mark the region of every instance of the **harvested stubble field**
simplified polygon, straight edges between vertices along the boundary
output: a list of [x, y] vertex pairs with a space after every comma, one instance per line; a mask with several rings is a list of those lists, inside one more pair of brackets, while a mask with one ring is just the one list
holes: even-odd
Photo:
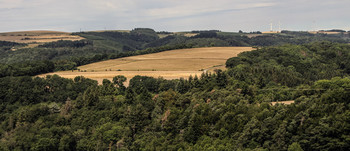
[[[151, 54], [121, 58], [94, 63], [78, 67], [79, 70], [50, 73], [50, 75], [55, 74], [67, 78], [73, 78], [77, 76], [82, 76], [96, 80], [101, 84], [103, 79], [111, 79], [117, 75], [123, 75], [130, 79], [136, 75], [156, 77], [162, 77], [165, 79], [171, 79], [186, 78], [192, 75], [199, 75], [203, 72], [212, 71], [217, 68], [222, 70], [227, 59], [238, 55], [239, 53], [252, 50], [254, 48], [248, 47], [210, 47], [208, 48], [200, 48], [186, 49], [174, 50]], [[49, 74], [39, 75], [43, 77]]]
[[28, 47], [34, 47], [40, 44], [46, 43], [48, 42], [52, 42], [60, 40], [72, 40], [72, 41], [84, 39], [84, 38], [81, 37], [76, 35], [71, 35], [70, 33], [53, 31], [24, 31], [20, 32], [14, 32], [0, 33], [0, 41], [9, 41], [13, 42], [24, 43], [28, 44]]

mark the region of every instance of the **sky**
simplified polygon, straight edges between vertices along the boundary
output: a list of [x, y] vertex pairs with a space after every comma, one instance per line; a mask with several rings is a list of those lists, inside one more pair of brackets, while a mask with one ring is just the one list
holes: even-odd
[[157, 31], [173, 31], [210, 30], [214, 29], [216, 30], [236, 32], [240, 30], [247, 32], [256, 31], [269, 31], [271, 22], [274, 30], [283, 30], [304, 31], [336, 29], [350, 30], [350, 0], [0, 0], [0, 32], [35, 30], [50, 30], [71, 32], [101, 30], [129, 30], [140, 27], [147, 28], [151, 28]]

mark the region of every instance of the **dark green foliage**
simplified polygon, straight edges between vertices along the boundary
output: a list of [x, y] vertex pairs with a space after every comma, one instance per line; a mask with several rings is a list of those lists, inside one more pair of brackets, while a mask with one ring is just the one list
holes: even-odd
[[26, 46], [26, 44], [23, 44], [14, 42], [4, 41], [0, 41], [0, 47], [6, 47], [21, 46]]
[[[230, 68], [226, 71], [217, 70], [213, 73], [203, 73], [200, 77], [194, 76], [185, 79], [167, 80], [143, 76], [137, 76], [130, 80], [129, 88], [124, 87], [123, 83], [127, 79], [123, 76], [116, 76], [112, 81], [105, 79], [102, 85], [97, 85], [97, 82], [83, 77], [77, 77], [72, 80], [62, 78], [56, 75], [43, 78], [23, 76], [18, 77], [8, 76], [0, 78], [0, 146], [0, 150], [285, 150], [291, 151], [312, 150], [348, 150], [350, 142], [350, 80], [348, 73], [348, 55], [350, 50], [348, 45], [324, 42], [299, 46], [291, 45], [264, 48], [254, 51], [243, 53], [236, 58], [229, 59], [226, 65]], [[293, 104], [288, 105], [278, 104], [271, 106], [270, 102], [294, 100]]]
[[249, 44], [253, 46], [270, 46], [274, 45], [293, 44], [305, 44], [313, 42], [322, 41], [328, 41], [342, 43], [346, 43], [346, 40], [337, 36], [326, 35], [318, 34], [313, 34], [302, 32], [286, 32], [288, 33], [280, 34], [270, 34], [253, 37], [249, 40]]
[[349, 61], [350, 57], [349, 53], [350, 49], [349, 45], [332, 43], [330, 42], [322, 42], [318, 43], [314, 43], [300, 46], [301, 45], [288, 45], [277, 47], [269, 47], [256, 50], [249, 52], [242, 53], [237, 57], [228, 59], [225, 66], [231, 68], [227, 73], [237, 79], [251, 83], [256, 83], [259, 87], [263, 87], [267, 85], [271, 82], [278, 83], [288, 86], [296, 86], [302, 84], [307, 84], [314, 81], [322, 79], [329, 79], [336, 76], [344, 76], [348, 75], [350, 67]]
[[214, 32], [207, 31], [209, 32], [201, 32], [197, 35], [192, 37], [193, 38], [213, 38], [217, 37], [217, 32], [212, 31]]
[[46, 79], [39, 78], [25, 77], [8, 77], [0, 78], [1, 86], [1, 94], [0, 99], [2, 103], [7, 104], [12, 104], [16, 102], [22, 104], [30, 104], [44, 102], [48, 101], [48, 100], [56, 102], [64, 102], [68, 98], [75, 99], [79, 93], [83, 93], [88, 87], [92, 86], [97, 85], [97, 82], [89, 79], [82, 78], [77, 77], [74, 81], [69, 79], [65, 79], [55, 75], [52, 76], [47, 76]]
[[130, 32], [131, 38], [132, 39], [136, 41], [147, 42], [155, 41], [155, 40], [159, 39], [158, 35], [157, 34], [153, 29], [145, 28], [136, 28]]
[[[106, 96], [101, 96], [94, 87], [90, 87], [85, 90], [82, 98], [77, 98], [72, 103], [78, 105], [80, 99], [84, 100], [85, 107], [77, 108], [68, 104], [63, 105], [57, 104], [39, 104], [31, 106], [24, 106], [14, 110], [2, 116], [4, 121], [1, 126], [2, 131], [15, 130], [11, 135], [2, 135], [1, 146], [10, 149], [18, 148], [23, 149], [55, 150], [60, 149], [68, 150], [83, 149], [107, 149], [112, 148], [137, 149], [150, 148], [152, 144], [162, 150], [169, 148], [189, 150], [198, 149], [207, 144], [207, 148], [238, 149], [251, 148], [249, 149], [266, 148], [274, 150], [298, 150], [302, 149], [309, 150], [338, 149], [342, 150], [348, 148], [346, 138], [350, 135], [343, 130], [350, 128], [348, 118], [349, 112], [347, 103], [338, 98], [333, 102], [325, 101], [331, 98], [333, 91], [325, 91], [317, 92], [311, 100], [303, 96], [297, 97], [297, 103], [287, 106], [281, 105], [271, 106], [267, 104], [256, 105], [245, 100], [249, 96], [243, 96], [238, 92], [219, 89], [209, 92], [194, 92], [190, 95], [182, 95], [171, 90], [163, 92], [154, 101], [147, 89], [143, 88], [138, 96], [131, 89], [127, 88], [125, 99], [112, 96], [113, 100]], [[320, 81], [311, 87], [319, 89], [331, 88], [337, 91], [337, 95], [347, 95], [346, 89], [350, 79], [336, 79]], [[185, 105], [176, 103], [184, 98], [193, 99]], [[334, 139], [332, 144], [319, 138]], [[119, 112], [119, 118], [113, 118], [113, 112]], [[112, 82], [105, 81], [104, 86]], [[13, 139], [19, 142], [14, 144]], [[300, 145], [295, 145], [296, 140]], [[68, 108], [68, 112], [62, 112]], [[25, 134], [25, 138], [19, 134]], [[43, 120], [48, 118], [52, 120]], [[169, 141], [162, 141], [164, 139]]]
[[158, 92], [159, 84], [160, 83], [159, 80], [156, 79], [151, 77], [143, 76], [134, 76], [129, 82], [129, 88], [133, 89], [137, 94], [139, 94], [141, 93], [143, 88], [144, 88], [148, 91], [152, 92], [153, 93]]
[[85, 40], [74, 41], [64, 40], [60, 40], [55, 42], [46, 43], [42, 45], [40, 45], [37, 47], [52, 48], [69, 47], [75, 48], [79, 48], [84, 47], [88, 45], [93, 45], [92, 42], [93, 41]]
[[120, 93], [124, 93], [124, 92], [126, 88], [124, 85], [124, 81], [125, 83], [127, 79], [126, 77], [122, 75], [117, 75], [119, 76], [115, 76], [113, 79], [113, 84], [117, 85], [118, 89]]
[[337, 29], [333, 29], [331, 30], [322, 30], [320, 31], [333, 32], [347, 32], [345, 30]]
[[51, 61], [33, 61], [31, 62], [26, 62], [11, 64], [0, 64], [0, 77], [11, 76], [31, 76], [54, 71], [55, 67], [54, 63]]
[[145, 49], [144, 45], [151, 42], [158, 40], [159, 38], [155, 31], [153, 29], [143, 28], [135, 28], [135, 29], [129, 32], [117, 32], [113, 31], [97, 32], [90, 32], [74, 33], [85, 38], [89, 40], [93, 41], [93, 47], [97, 49], [108, 50], [112, 50], [116, 52], [129, 51], [133, 51]]
[[132, 89], [128, 88], [127, 90], [126, 88], [125, 99], [125, 103], [128, 104], [133, 104], [136, 100], [135, 94], [136, 95], [134, 91]]
[[99, 98], [99, 92], [97, 88], [95, 87], [90, 87], [84, 92], [83, 97], [84, 106], [87, 107], [96, 106], [94, 105], [98, 104]]
[[297, 143], [293, 143], [288, 147], [288, 151], [303, 151], [303, 150], [299, 144]]
[[191, 31], [191, 33], [211, 33], [222, 32], [219, 30], [195, 30]]

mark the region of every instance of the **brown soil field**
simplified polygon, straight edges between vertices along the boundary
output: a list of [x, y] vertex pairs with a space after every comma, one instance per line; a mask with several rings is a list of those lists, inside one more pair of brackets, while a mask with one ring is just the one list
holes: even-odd
[[72, 41], [84, 39], [84, 38], [81, 37], [76, 35], [71, 35], [70, 33], [54, 31], [23, 31], [19, 32], [14, 32], [0, 33], [0, 40], [3, 41], [10, 41], [12, 42], [25, 43], [29, 45], [26, 47], [34, 47], [41, 44], [49, 42], [52, 42], [60, 40], [72, 40]]
[[111, 79], [117, 75], [123, 75], [130, 79], [136, 75], [149, 76], [157, 78], [162, 77], [165, 79], [171, 79], [186, 78], [192, 75], [200, 76], [201, 73], [206, 72], [210, 72], [216, 69], [225, 69], [224, 65], [227, 59], [236, 56], [241, 52], [253, 50], [251, 47], [211, 47], [207, 48], [201, 48], [185, 49], [166, 51], [158, 53], [135, 56], [116, 59], [99, 62], [78, 67], [79, 70], [71, 71], [58, 72], [40, 75], [42, 77], [54, 74], [67, 78], [73, 78], [77, 76], [82, 76], [96, 80], [101, 83], [103, 79]]

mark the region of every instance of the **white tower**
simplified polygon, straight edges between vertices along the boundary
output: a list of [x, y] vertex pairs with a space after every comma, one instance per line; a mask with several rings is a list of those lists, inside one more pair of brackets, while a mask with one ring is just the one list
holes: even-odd
[[281, 32], [281, 23], [280, 20], [278, 26], [279, 24], [279, 32]]
[[271, 21], [270, 26], [270, 30], [272, 33], [273, 29], [273, 23]]

